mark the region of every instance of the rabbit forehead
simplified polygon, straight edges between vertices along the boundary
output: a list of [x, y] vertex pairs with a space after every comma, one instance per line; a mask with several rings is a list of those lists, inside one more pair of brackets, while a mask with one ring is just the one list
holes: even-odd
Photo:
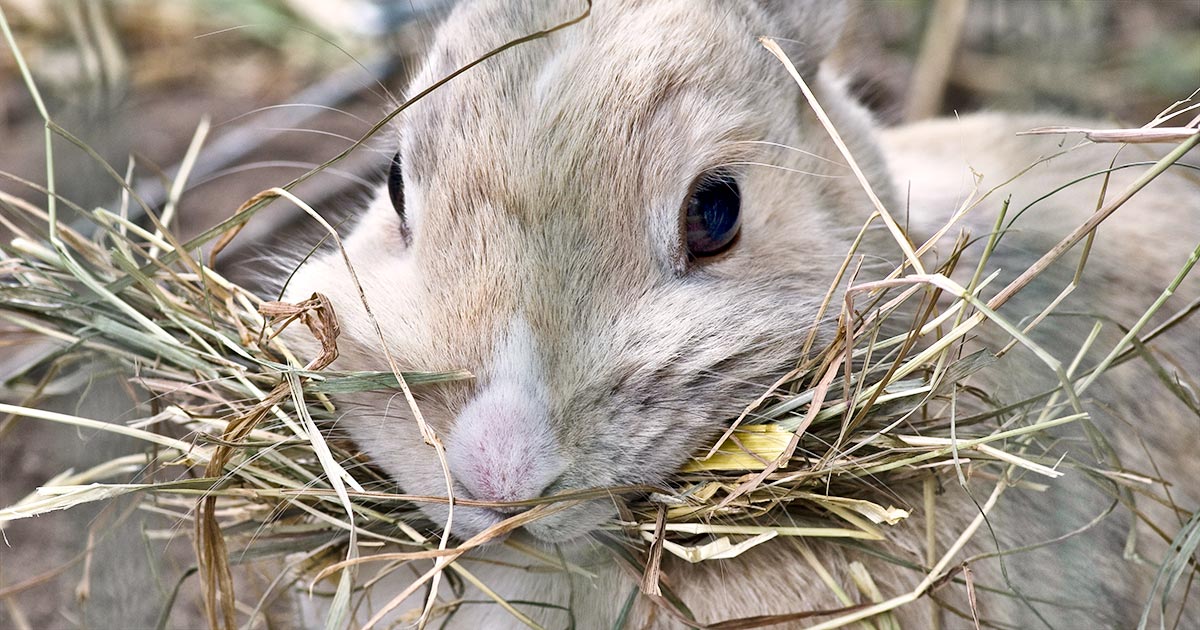
[[[631, 162], [662, 154], [707, 157], [709, 139], [731, 135], [746, 119], [765, 87], [756, 75], [781, 77], [756, 42], [750, 30], [728, 10], [707, 18], [696, 14], [707, 2], [695, 3], [696, 11], [686, 11], [677, 3], [606, 3], [580, 24], [499, 53], [432, 91], [400, 118], [411, 183], [421, 186], [472, 185], [481, 190], [494, 191], [523, 186], [549, 196], [563, 189], [595, 190], [578, 184], [580, 177], [608, 178], [622, 172], [626, 184], [640, 172]], [[414, 96], [499, 45], [553, 24], [564, 3], [465, 4], [442, 28], [426, 64], [408, 93]], [[544, 203], [523, 207], [530, 212], [545, 209]]]

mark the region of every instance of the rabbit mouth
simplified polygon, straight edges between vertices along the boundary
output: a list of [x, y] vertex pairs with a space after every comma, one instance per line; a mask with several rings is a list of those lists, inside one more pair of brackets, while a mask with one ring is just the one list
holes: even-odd
[[[505, 521], [526, 514], [526, 510], [504, 510], [468, 505], [455, 506], [451, 523], [453, 536], [463, 542], [473, 539], [490, 530], [494, 531], [476, 543], [482, 546], [502, 542], [518, 530], [541, 543], [554, 544], [567, 543], [582, 539], [611, 521], [616, 514], [615, 507], [603, 501], [593, 500], [580, 503], [566, 504], [556, 504], [545, 511], [551, 512], [543, 516], [531, 515], [532, 521], [510, 528], [502, 525]], [[438, 506], [430, 516], [437, 522], [444, 523], [448, 512], [444, 506]]]
[[544, 543], [567, 543], [586, 537], [613, 519], [617, 513], [612, 504], [604, 501], [593, 500], [564, 507], [544, 517], [525, 525], [522, 529], [530, 535]]

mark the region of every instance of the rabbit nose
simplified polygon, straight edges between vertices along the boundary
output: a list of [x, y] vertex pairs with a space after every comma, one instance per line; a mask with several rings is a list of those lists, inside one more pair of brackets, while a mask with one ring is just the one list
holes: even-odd
[[[447, 444], [447, 458], [453, 479], [473, 498], [484, 501], [509, 502], [536, 498], [560, 475], [564, 467], [558, 444], [543, 401], [528, 390], [510, 383], [492, 383], [476, 395], [460, 412]], [[500, 512], [518, 512], [523, 510], [517, 507], [495, 507]]]

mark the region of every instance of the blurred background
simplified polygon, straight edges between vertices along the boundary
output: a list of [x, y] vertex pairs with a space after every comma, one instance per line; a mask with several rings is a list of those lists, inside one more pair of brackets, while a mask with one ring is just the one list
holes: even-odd
[[[131, 172], [137, 190], [154, 205], [160, 205], [202, 120], [212, 124], [179, 206], [176, 229], [184, 238], [227, 217], [252, 194], [287, 182], [345, 149], [389, 110], [446, 1], [293, 0], [0, 0], [4, 13], [55, 121], [85, 142], [120, 173]], [[1119, 126], [1138, 126], [1200, 87], [1200, 0], [868, 0], [857, 2], [843, 42], [832, 58], [883, 124], [983, 109], [1058, 111], [1097, 117]], [[185, 571], [189, 551], [182, 542], [164, 554], [146, 536], [136, 541], [145, 551], [85, 566], [86, 532], [108, 527], [114, 516], [85, 507], [57, 518], [13, 524], [0, 541], [0, 628], [103, 627], [106, 612], [124, 607], [122, 617], [154, 621], [163, 592], [131, 597], [114, 586], [123, 571], [145, 571], [152, 556], [176, 560], [174, 573]], [[55, 473], [105, 460], [122, 445], [98, 442], [93, 434], [0, 417], [0, 505], [12, 504]], [[44, 204], [43, 124], [7, 45], [0, 50], [0, 192]], [[364, 150], [304, 183], [295, 192], [324, 213], [342, 213], [386, 172], [390, 141], [383, 133]], [[277, 203], [255, 218], [222, 259], [222, 271], [235, 280], [251, 282], [267, 252], [301, 238], [299, 211]], [[59, 193], [84, 207], [115, 207], [121, 190], [93, 158], [58, 137], [54, 139]], [[45, 403], [96, 417], [118, 417], [128, 403], [107, 393], [61, 396]], [[18, 355], [26, 339], [0, 328], [0, 357]], [[29, 392], [0, 382], [0, 402], [19, 403]], [[7, 382], [12, 363], [0, 359], [0, 374]]]

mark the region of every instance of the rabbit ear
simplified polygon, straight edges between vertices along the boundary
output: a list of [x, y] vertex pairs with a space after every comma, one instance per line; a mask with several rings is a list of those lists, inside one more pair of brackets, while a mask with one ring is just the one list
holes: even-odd
[[767, 30], [760, 35], [776, 38], [789, 54], [793, 62], [803, 74], [814, 72], [820, 64], [832, 50], [842, 35], [848, 16], [848, 3], [843, 0], [752, 0], [768, 18]]

